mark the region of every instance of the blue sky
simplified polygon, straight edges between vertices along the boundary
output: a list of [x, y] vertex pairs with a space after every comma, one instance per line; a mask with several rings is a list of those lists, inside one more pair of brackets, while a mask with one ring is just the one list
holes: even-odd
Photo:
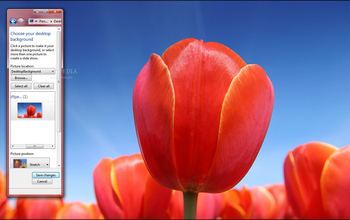
[[[153, 52], [161, 55], [166, 48], [176, 42], [189, 37], [222, 43], [236, 52], [249, 64], [258, 64], [263, 67], [274, 85], [275, 93], [275, 104], [269, 129], [260, 152], [253, 166], [245, 178], [238, 185], [246, 184], [250, 186], [283, 182], [283, 162], [288, 152], [299, 145], [312, 141], [322, 141], [341, 147], [350, 144], [350, 92], [349, 88], [350, 76], [350, 12], [350, 2], [211, 2], [55, 2], [2, 2], [0, 6], [1, 17], [4, 22], [0, 22], [0, 67], [0, 90], [6, 95], [6, 9], [11, 8], [63, 8], [65, 12], [65, 49], [64, 53], [65, 83], [65, 201], [79, 200], [87, 202], [94, 202], [92, 171], [99, 161], [105, 157], [114, 158], [139, 152], [134, 126], [132, 107], [132, 95], [134, 83], [139, 72]], [[6, 123], [4, 116], [0, 128], [0, 159], [0, 168], [6, 169]], [[4, 94], [0, 104], [0, 115], [6, 115], [6, 99]]]

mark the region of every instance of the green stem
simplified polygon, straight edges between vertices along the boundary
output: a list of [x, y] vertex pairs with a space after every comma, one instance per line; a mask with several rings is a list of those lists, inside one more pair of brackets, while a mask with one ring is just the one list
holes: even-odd
[[184, 219], [196, 219], [197, 205], [197, 203], [198, 193], [190, 192], [183, 192], [184, 202]]

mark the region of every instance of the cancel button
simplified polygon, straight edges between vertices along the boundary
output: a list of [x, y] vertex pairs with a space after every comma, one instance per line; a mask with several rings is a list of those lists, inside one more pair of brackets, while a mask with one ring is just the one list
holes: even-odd
[[32, 184], [52, 184], [52, 179], [32, 179]]

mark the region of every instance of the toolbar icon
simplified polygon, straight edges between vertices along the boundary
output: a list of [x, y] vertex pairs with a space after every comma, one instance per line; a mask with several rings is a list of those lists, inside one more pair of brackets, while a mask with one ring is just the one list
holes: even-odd
[[10, 21], [11, 24], [14, 25], [17, 23], [17, 22], [15, 18], [11, 18]]

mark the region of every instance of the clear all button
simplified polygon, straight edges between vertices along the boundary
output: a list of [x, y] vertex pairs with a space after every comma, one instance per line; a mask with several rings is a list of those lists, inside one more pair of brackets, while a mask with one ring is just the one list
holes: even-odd
[[54, 89], [54, 84], [52, 83], [34, 83], [34, 89]]

